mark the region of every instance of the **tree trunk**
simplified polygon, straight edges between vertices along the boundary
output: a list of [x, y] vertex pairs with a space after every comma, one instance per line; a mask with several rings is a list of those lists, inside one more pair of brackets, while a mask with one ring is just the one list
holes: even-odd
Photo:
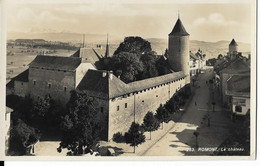
[[163, 123], [165, 122], [162, 122], [162, 130], [163, 128]]

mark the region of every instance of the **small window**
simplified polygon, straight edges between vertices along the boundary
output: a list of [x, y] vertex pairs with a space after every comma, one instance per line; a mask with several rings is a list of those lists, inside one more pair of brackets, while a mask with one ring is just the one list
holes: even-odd
[[36, 81], [34, 79], [33, 84], [34, 85], [36, 85]]
[[51, 84], [49, 82], [48, 86], [49, 90], [51, 88]]
[[21, 85], [23, 85], [23, 82], [21, 82]]
[[144, 100], [141, 101], [144, 103]]
[[127, 108], [127, 103], [125, 103], [125, 108]]
[[117, 106], [117, 111], [119, 111], [119, 106]]
[[236, 106], [235, 109], [236, 112], [242, 112], [242, 107], [240, 106]]
[[158, 95], [155, 96], [158, 97]]
[[101, 107], [101, 113], [103, 113], [103, 107]]
[[67, 88], [65, 86], [64, 88], [64, 92], [66, 92]]

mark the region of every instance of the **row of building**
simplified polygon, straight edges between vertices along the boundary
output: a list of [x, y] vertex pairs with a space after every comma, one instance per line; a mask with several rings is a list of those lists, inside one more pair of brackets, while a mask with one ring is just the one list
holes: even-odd
[[224, 58], [218, 60], [214, 67], [215, 75], [216, 86], [219, 88], [223, 105], [231, 110], [234, 114], [239, 115], [244, 115], [250, 112], [250, 56], [247, 58], [243, 56], [241, 52], [238, 52], [238, 45], [233, 38], [229, 46], [229, 51]]

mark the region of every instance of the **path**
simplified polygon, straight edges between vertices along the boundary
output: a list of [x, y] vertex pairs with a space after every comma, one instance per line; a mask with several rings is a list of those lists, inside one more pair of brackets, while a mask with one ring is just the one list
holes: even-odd
[[[231, 122], [228, 117], [227, 112], [222, 110], [219, 102], [217, 102], [215, 112], [212, 112], [212, 96], [211, 89], [207, 83], [206, 85], [206, 80], [212, 79], [213, 73], [212, 68], [210, 72], [208, 69], [205, 73], [199, 75], [197, 82], [196, 80], [196, 85], [201, 87], [196, 89], [196, 91], [191, 103], [187, 108], [186, 111], [179, 121], [175, 123], [174, 127], [161, 139], [156, 143], [145, 151], [137, 155], [152, 156], [172, 156], [195, 155], [209, 155], [213, 153], [212, 151], [193, 151], [196, 144], [195, 137], [193, 134], [196, 130], [199, 132], [198, 143], [200, 150], [205, 150], [201, 148], [216, 148], [228, 137], [229, 133], [229, 126]], [[210, 127], [207, 126], [207, 118], [204, 117], [208, 114], [211, 116], [210, 123]], [[215, 98], [219, 98], [219, 96], [215, 93]]]

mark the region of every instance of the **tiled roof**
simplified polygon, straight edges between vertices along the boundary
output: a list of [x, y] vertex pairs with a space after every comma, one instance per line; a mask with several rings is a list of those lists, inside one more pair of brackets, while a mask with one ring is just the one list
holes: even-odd
[[230, 73], [235, 72], [246, 71], [250, 71], [250, 69], [249, 65], [245, 62], [244, 61], [241, 57], [237, 57], [236, 59], [227, 61], [225, 60], [217, 66], [215, 67], [214, 68], [214, 69], [216, 73], [224, 72], [228, 72]]
[[29, 65], [29, 67], [37, 67], [50, 69], [63, 70], [70, 71], [74, 71], [81, 63], [81, 58], [75, 57], [68, 57], [54, 56], [38, 55]]
[[26, 69], [26, 70], [16, 76], [9, 81], [6, 85], [6, 87], [10, 88], [14, 88], [14, 81], [17, 81], [28, 82], [29, 69]]
[[227, 82], [227, 95], [231, 95], [244, 96], [248, 96], [249, 98], [250, 94], [250, 75], [233, 75]]
[[178, 19], [173, 29], [169, 35], [185, 36], [188, 36], [189, 35], [185, 29], [180, 19]]
[[12, 79], [15, 79], [17, 81], [28, 82], [29, 69], [28, 69], [24, 71]]
[[117, 97], [134, 92], [142, 90], [156, 86], [162, 84], [176, 80], [184, 77], [185, 76], [183, 72], [178, 72], [165, 75], [157, 77], [147, 79], [133, 82], [126, 84], [123, 82], [118, 78], [111, 73], [111, 75], [112, 79], [109, 78], [109, 72], [105, 71], [89, 70], [88, 71], [85, 75], [82, 80], [79, 84], [77, 88], [78, 90], [85, 91], [91, 96], [93, 96], [105, 99], [109, 99]]

